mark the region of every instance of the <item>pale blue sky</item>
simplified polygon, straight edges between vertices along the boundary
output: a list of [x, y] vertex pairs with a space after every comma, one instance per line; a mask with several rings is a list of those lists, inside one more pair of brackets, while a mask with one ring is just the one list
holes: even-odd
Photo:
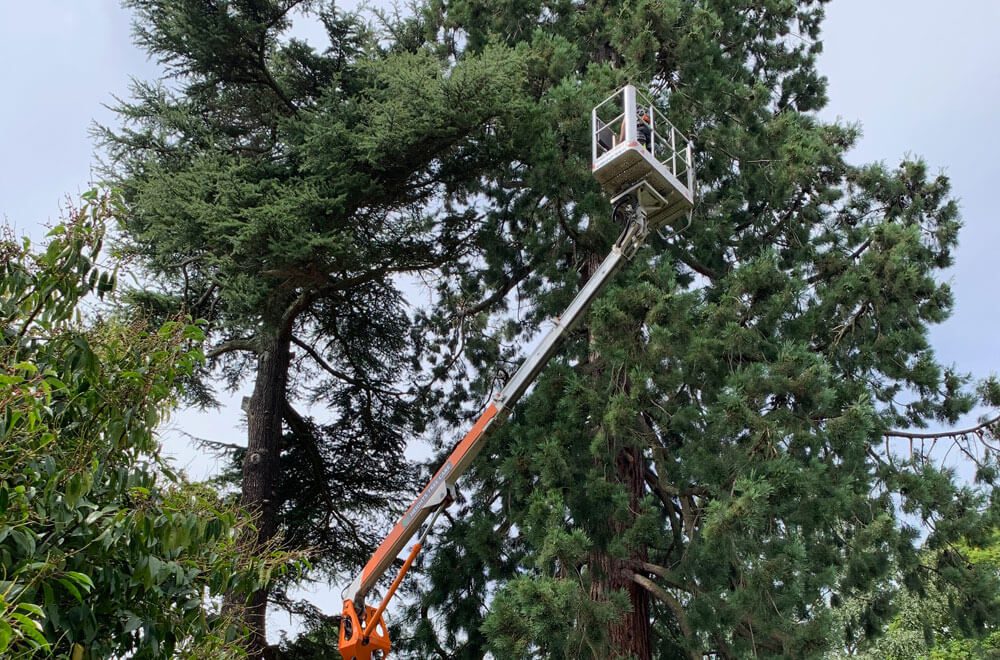
[[[1000, 189], [1000, 166], [997, 162], [1000, 94], [1000, 3], [989, 0], [953, 0], [950, 4], [925, 0], [834, 0], [828, 10], [821, 69], [830, 79], [830, 104], [823, 117], [862, 122], [865, 136], [851, 158], [857, 162], [882, 160], [895, 165], [904, 154], [922, 155], [934, 170], [946, 170], [961, 201], [965, 224], [956, 267], [948, 274], [958, 298], [954, 317], [932, 332], [940, 357], [980, 376], [1000, 371], [994, 324], [1000, 315], [995, 306], [995, 258], [1000, 241], [993, 191]], [[93, 148], [87, 132], [93, 119], [108, 123], [113, 117], [102, 105], [112, 103], [112, 94], [126, 95], [129, 77], [152, 78], [158, 69], [130, 43], [129, 16], [111, 0], [0, 0], [0, 215], [22, 232], [40, 238], [44, 223], [58, 218], [61, 201], [87, 189]], [[175, 426], [198, 436], [242, 443], [243, 433], [235, 404], [212, 414], [178, 416]], [[196, 454], [176, 439], [171, 443], [181, 464], [197, 476], [212, 468], [213, 461]]]

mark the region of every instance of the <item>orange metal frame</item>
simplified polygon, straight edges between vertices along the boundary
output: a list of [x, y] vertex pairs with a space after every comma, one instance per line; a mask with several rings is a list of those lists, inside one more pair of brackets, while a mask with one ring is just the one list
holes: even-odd
[[[376, 581], [393, 562], [406, 542], [411, 538], [430, 513], [427, 503], [442, 486], [450, 485], [468, 466], [478, 453], [487, 430], [500, 411], [495, 403], [491, 403], [459, 443], [380, 545], [363, 569], [359, 581], [364, 594], [372, 587], [367, 583]], [[414, 544], [396, 577], [377, 608], [365, 606], [363, 619], [351, 597], [345, 598], [340, 633], [339, 648], [344, 660], [372, 660], [374, 654], [381, 653], [380, 658], [387, 658], [391, 646], [383, 616], [386, 608], [423, 546], [419, 540]], [[448, 505], [446, 500], [440, 506]]]

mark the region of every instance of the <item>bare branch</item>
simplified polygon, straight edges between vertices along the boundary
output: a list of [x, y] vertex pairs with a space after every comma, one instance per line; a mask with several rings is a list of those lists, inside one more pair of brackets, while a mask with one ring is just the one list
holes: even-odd
[[230, 451], [244, 450], [247, 446], [199, 437], [184, 431], [179, 432], [191, 441], [199, 445], [220, 453], [224, 454]]
[[991, 419], [976, 426], [964, 429], [930, 433], [917, 433], [898, 430], [889, 430], [882, 434], [886, 438], [921, 439], [938, 439], [953, 438], [965, 435], [972, 434], [1000, 425], [1000, 415]]
[[215, 291], [221, 288], [221, 284], [213, 281], [205, 291], [194, 304], [193, 308], [196, 310], [201, 308], [209, 299]]

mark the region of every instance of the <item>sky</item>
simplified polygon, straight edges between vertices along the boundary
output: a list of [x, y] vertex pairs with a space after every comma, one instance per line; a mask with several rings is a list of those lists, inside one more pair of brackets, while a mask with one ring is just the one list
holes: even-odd
[[904, 155], [922, 156], [933, 170], [949, 175], [965, 221], [954, 267], [948, 274], [957, 302], [952, 318], [932, 331], [932, 339], [942, 361], [982, 378], [1000, 371], [997, 330], [1000, 311], [997, 307], [991, 264], [1000, 243], [1000, 227], [992, 194], [1000, 180], [1000, 113], [1000, 42], [995, 35], [1000, 22], [1000, 2], [989, 0], [955, 0], [946, 4], [924, 0], [835, 0], [829, 7], [820, 69], [828, 78], [830, 103], [823, 118], [861, 122], [865, 136], [851, 156], [854, 162], [882, 161], [895, 166]]
[[[1000, 183], [1000, 42], [995, 33], [1000, 21], [1000, 2], [989, 0], [954, 0], [945, 6], [936, 0], [834, 0], [828, 7], [819, 69], [829, 78], [829, 106], [820, 114], [824, 119], [861, 123], [865, 135], [850, 157], [853, 162], [881, 161], [894, 166], [905, 156], [922, 156], [934, 172], [943, 171], [951, 178], [954, 194], [959, 200], [965, 224], [955, 266], [946, 274], [957, 300], [953, 317], [932, 331], [932, 340], [942, 361], [980, 378], [1000, 372], [996, 325], [999, 319], [991, 264], [1000, 242], [993, 195]], [[88, 189], [95, 152], [89, 132], [94, 121], [113, 124], [114, 116], [106, 107], [118, 96], [127, 97], [130, 78], [154, 79], [159, 68], [130, 42], [130, 15], [113, 0], [0, 1], [0, 215], [19, 232], [40, 240], [46, 224], [57, 221], [65, 201]], [[175, 417], [167, 448], [193, 477], [212, 473], [218, 463], [190, 447], [184, 433], [228, 442], [245, 443], [238, 401], [249, 390], [227, 397], [225, 409], [208, 413], [185, 412]]]

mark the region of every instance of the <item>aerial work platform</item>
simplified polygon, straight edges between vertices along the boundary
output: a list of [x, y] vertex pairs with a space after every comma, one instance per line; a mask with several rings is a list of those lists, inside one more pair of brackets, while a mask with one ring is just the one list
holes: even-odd
[[632, 85], [625, 85], [592, 110], [592, 169], [595, 177], [610, 198], [613, 205], [630, 196], [643, 208], [650, 229], [658, 230], [688, 216], [693, 206], [695, 182], [691, 142], [660, 114], [653, 103]]
[[[593, 172], [611, 200], [615, 215], [622, 223], [621, 233], [602, 262], [582, 284], [573, 299], [506, 382], [485, 406], [477, 421], [455, 447], [385, 537], [351, 585], [342, 592], [344, 610], [340, 622], [339, 649], [344, 660], [386, 660], [392, 647], [383, 614], [421, 549], [440, 514], [458, 497], [458, 480], [479, 454], [489, 434], [501, 425], [556, 352], [560, 343], [586, 314], [594, 300], [622, 266], [638, 253], [651, 232], [670, 227], [677, 232], [676, 220], [689, 215], [693, 205], [695, 183], [691, 143], [664, 117], [658, 115], [653, 104], [629, 84], [598, 105], [592, 112]], [[365, 601], [391, 567], [402, 558], [400, 554], [414, 537], [414, 542], [376, 608]]]

